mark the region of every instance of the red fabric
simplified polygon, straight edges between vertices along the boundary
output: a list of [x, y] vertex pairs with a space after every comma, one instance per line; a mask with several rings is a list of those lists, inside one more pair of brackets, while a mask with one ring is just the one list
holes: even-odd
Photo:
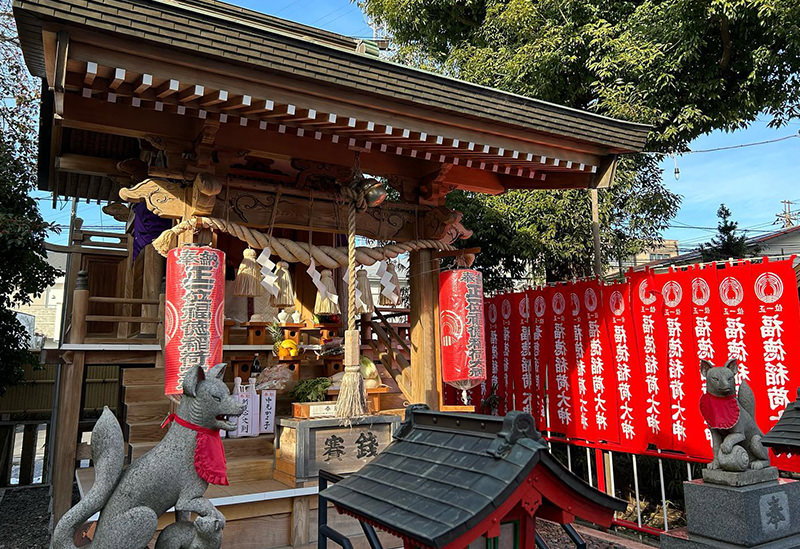
[[[500, 367], [500, 353], [499, 302], [499, 297], [493, 297], [486, 300], [485, 309], [486, 322], [487, 377], [482, 394], [483, 401], [492, 394], [493, 386], [497, 385], [497, 395], [502, 396], [500, 384], [501, 380]], [[479, 412], [486, 413], [492, 413], [487, 409]], [[500, 413], [499, 409], [493, 413]]]
[[[527, 298], [525, 292], [513, 293], [508, 296], [511, 304], [511, 312], [509, 325], [510, 337], [508, 342], [509, 356], [509, 377], [511, 381], [511, 388], [509, 410], [518, 410], [533, 413], [530, 404], [530, 398], [526, 399], [524, 394], [531, 388], [530, 363], [530, 346], [529, 327], [527, 334], [527, 345], [523, 348], [524, 331], [528, 325], [529, 313]], [[525, 366], [522, 362], [527, 362], [527, 377], [525, 373]]]
[[200, 364], [205, 371], [222, 361], [222, 351], [224, 324], [225, 253], [206, 246], [184, 246], [172, 249], [167, 255], [164, 324], [164, 355], [165, 395], [182, 393], [184, 374]]
[[535, 391], [534, 396], [535, 416], [539, 432], [547, 428], [546, 421], [547, 417], [546, 406], [546, 375], [550, 349], [549, 331], [545, 321], [548, 305], [544, 289], [529, 290], [529, 304], [531, 319], [532, 357], [533, 378]]
[[459, 390], [470, 389], [486, 380], [486, 365], [484, 345], [484, 311], [482, 277], [480, 272], [470, 269], [456, 269], [439, 273], [439, 305], [442, 378], [445, 383], [452, 385]]
[[716, 365], [721, 365], [725, 363], [727, 353], [724, 326], [720, 315], [721, 307], [720, 295], [717, 290], [719, 283], [717, 276], [717, 268], [713, 263], [701, 267], [695, 266], [689, 267], [690, 279], [693, 327], [693, 335], [695, 340], [698, 360], [704, 359]]
[[618, 422], [620, 434], [620, 442], [614, 450], [641, 454], [647, 447], [645, 411], [644, 381], [634, 331], [630, 292], [632, 286], [626, 282], [606, 286], [603, 290], [603, 299], [605, 315], [605, 321], [614, 373], [611, 374], [611, 384], [616, 391], [619, 410]]
[[584, 293], [588, 282], [570, 282], [565, 292], [567, 298], [566, 327], [566, 337], [568, 348], [572, 351], [571, 360], [569, 364], [571, 385], [575, 415], [574, 428], [571, 435], [589, 442], [598, 441], [598, 436], [595, 421], [595, 401], [591, 369], [590, 342], [587, 312], [584, 302]]
[[[793, 259], [772, 262], [765, 258], [763, 262], [752, 265], [752, 291], [754, 297], [750, 314], [755, 320], [752, 330], [758, 334], [758, 344], [751, 349], [751, 372], [765, 392], [761, 394], [756, 393], [756, 421], [764, 433], [772, 428], [789, 402], [795, 398], [795, 389], [800, 383], [800, 372], [795, 365], [800, 354], [800, 339], [796, 336], [800, 331], [800, 301], [798, 297], [796, 276], [792, 267]], [[772, 455], [771, 464], [783, 470], [800, 472], [800, 456]], [[757, 360], [759, 368], [753, 368]]]
[[739, 419], [739, 406], [736, 394], [722, 397], [713, 395], [706, 393], [700, 399], [700, 411], [708, 426], [714, 429], [729, 429], [736, 425]]
[[170, 414], [162, 424], [162, 429], [173, 421], [186, 428], [193, 430], [197, 433], [194, 460], [195, 469], [199, 477], [211, 484], [222, 485], [229, 485], [224, 447], [219, 430], [209, 429], [189, 422], [174, 414]]
[[670, 402], [672, 438], [671, 446], [659, 446], [663, 450], [671, 450], [709, 461], [713, 458], [710, 432], [706, 433], [706, 429], [698, 410], [694, 403], [698, 402], [702, 394], [703, 381], [699, 365], [695, 327], [692, 317], [693, 303], [697, 291], [691, 287], [695, 274], [690, 270], [671, 270], [667, 273], [659, 274], [654, 277], [654, 286], [660, 290], [665, 322], [667, 346], [666, 354], [667, 362], [668, 397]]
[[672, 440], [672, 412], [670, 408], [667, 351], [666, 324], [663, 314], [663, 301], [653, 273], [648, 271], [634, 273], [630, 274], [633, 316], [640, 362], [640, 374], [644, 382], [644, 410], [647, 429], [648, 443], [654, 444], [659, 448], [670, 448]]
[[513, 409], [513, 378], [511, 378], [509, 370], [510, 364], [510, 357], [509, 359], [511, 333], [510, 329], [511, 305], [509, 294], [502, 294], [497, 297], [496, 301], [498, 316], [498, 394], [500, 398], [498, 409], [498, 414], [502, 416]]
[[575, 436], [576, 410], [574, 399], [577, 392], [573, 387], [570, 373], [575, 370], [575, 363], [574, 342], [572, 336], [566, 331], [572, 329], [569, 306], [569, 288], [563, 284], [552, 287], [548, 287], [545, 292], [547, 300], [546, 322], [545, 326], [549, 327], [549, 336], [551, 344], [549, 363], [547, 374], [548, 385], [550, 430], [571, 437]]

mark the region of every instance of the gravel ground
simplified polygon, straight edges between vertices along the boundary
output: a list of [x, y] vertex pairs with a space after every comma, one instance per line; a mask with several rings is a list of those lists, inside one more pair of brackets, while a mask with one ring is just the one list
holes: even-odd
[[[651, 547], [639, 542], [626, 539], [610, 533], [599, 532], [586, 527], [575, 526], [586, 543], [587, 549], [641, 549]], [[536, 528], [538, 533], [542, 536], [547, 543], [550, 549], [574, 549], [575, 545], [566, 535], [560, 525], [550, 522], [541, 520], [537, 520]]]
[[49, 522], [50, 516], [48, 506], [49, 502], [48, 487], [31, 487], [27, 488], [10, 488], [0, 491], [0, 515], [2, 523], [0, 530], [0, 549], [47, 549], [49, 545]]
[[[48, 487], [27, 487], [0, 490], [0, 517], [2, 517], [2, 528], [0, 528], [0, 549], [49, 549], [49, 500]], [[574, 545], [565, 534], [559, 525], [545, 521], [537, 520], [537, 530], [546, 541], [551, 549], [573, 549]], [[595, 537], [587, 528], [580, 528], [589, 549], [638, 549], [644, 546], [635, 542], [629, 542], [621, 538], [609, 539], [613, 536], [598, 534], [606, 539]], [[72, 501], [77, 501], [78, 496], [76, 487]]]

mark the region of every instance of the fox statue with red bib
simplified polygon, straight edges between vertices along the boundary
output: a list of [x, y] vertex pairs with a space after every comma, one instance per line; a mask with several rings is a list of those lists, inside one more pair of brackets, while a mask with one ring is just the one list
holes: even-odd
[[96, 512], [100, 511], [98, 524], [88, 549], [145, 549], [156, 532], [158, 517], [174, 506], [176, 514], [196, 513], [198, 518], [194, 525], [178, 522], [164, 529], [158, 538], [157, 547], [167, 549], [216, 549], [220, 547], [225, 518], [204, 495], [209, 483], [228, 485], [225, 458], [220, 431], [235, 429], [235, 418], [243, 412], [243, 406], [230, 392], [223, 379], [226, 364], [217, 364], [206, 373], [199, 365], [186, 372], [183, 384], [183, 395], [176, 414], [171, 414], [163, 424], [170, 427], [163, 439], [147, 453], [123, 470], [124, 446], [122, 431], [114, 415], [106, 407], [92, 432], [92, 456], [95, 466], [95, 482], [80, 502], [63, 515], [55, 528], [51, 544], [51, 549], [75, 549], [74, 531]]
[[733, 472], [741, 472], [751, 469], [762, 469], [769, 466], [769, 457], [767, 449], [761, 444], [762, 433], [755, 421], [755, 398], [752, 390], [746, 381], [742, 381], [737, 394], [735, 378], [738, 367], [737, 359], [729, 359], [723, 367], [714, 367], [709, 361], [701, 360], [701, 372], [706, 381], [706, 393], [700, 398], [700, 410], [711, 432], [713, 447], [713, 460], [708, 466], [709, 470], [720, 469]]

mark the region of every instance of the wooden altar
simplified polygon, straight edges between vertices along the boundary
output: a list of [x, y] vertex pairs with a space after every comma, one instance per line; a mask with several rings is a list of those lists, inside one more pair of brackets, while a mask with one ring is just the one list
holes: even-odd
[[[377, 359], [393, 391], [381, 396], [381, 408], [400, 408], [405, 401], [440, 409], [437, 287], [439, 260], [456, 241], [469, 235], [459, 214], [444, 207], [445, 195], [455, 189], [496, 194], [511, 189], [603, 188], [612, 184], [618, 155], [640, 150], [650, 128], [494, 90], [388, 62], [378, 56], [374, 44], [210, 0], [14, 0], [14, 9], [27, 65], [43, 82], [40, 134], [39, 187], [57, 198], [74, 198], [106, 204], [120, 219], [131, 219], [131, 205], [143, 203], [148, 211], [177, 223], [195, 223], [178, 241], [211, 244], [225, 251], [231, 270], [240, 262], [245, 243], [225, 232], [209, 230], [200, 220], [209, 219], [299, 243], [332, 248], [342, 245], [347, 216], [339, 189], [352, 175], [356, 153], [364, 173], [385, 179], [393, 190], [393, 200], [357, 215], [357, 234], [367, 238], [398, 243], [426, 240], [444, 244], [417, 249], [410, 254], [411, 297], [407, 323], [386, 323], [383, 315], [362, 318], [362, 351]], [[150, 366], [125, 370], [123, 422], [133, 460], [161, 437], [155, 426], [169, 405], [160, 392], [164, 261], [149, 245], [133, 260], [129, 237], [109, 246], [78, 230], [70, 238], [62, 369], [59, 377], [52, 508], [56, 520], [68, 509], [76, 455], [76, 436], [83, 371], [86, 363], [112, 363]], [[302, 545], [310, 541], [307, 518], [315, 487], [278, 487], [270, 475], [273, 452], [271, 439], [225, 443], [241, 460], [231, 473], [233, 493], [218, 494], [231, 508], [225, 543], [263, 547], [244, 528], [245, 521], [288, 513], [288, 534], [267, 546]], [[315, 292], [301, 262], [294, 265], [296, 307], [305, 322], [311, 319]], [[226, 360], [267, 350], [231, 338], [225, 346]]]

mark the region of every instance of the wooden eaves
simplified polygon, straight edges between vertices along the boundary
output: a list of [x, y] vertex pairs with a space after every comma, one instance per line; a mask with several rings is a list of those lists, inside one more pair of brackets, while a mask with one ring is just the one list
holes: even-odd
[[[114, 200], [119, 186], [109, 160], [123, 160], [111, 149], [124, 147], [124, 138], [155, 139], [173, 143], [193, 144], [210, 120], [219, 124], [214, 146], [269, 158], [302, 156], [309, 160], [350, 167], [354, 150], [362, 150], [362, 167], [370, 173], [427, 182], [444, 194], [453, 187], [495, 194], [511, 188], [547, 189], [604, 187], [610, 184], [617, 155], [641, 150], [650, 128], [483, 87], [385, 61], [367, 53], [361, 42], [210, 0], [16, 0], [14, 4], [27, 64], [33, 73], [43, 77], [54, 98], [45, 104], [43, 126], [52, 124], [41, 188], [58, 194]], [[90, 133], [118, 141], [92, 154], [64, 153], [61, 140], [64, 130]], [[89, 183], [79, 187], [75, 181], [94, 182], [94, 196], [87, 196]]]

